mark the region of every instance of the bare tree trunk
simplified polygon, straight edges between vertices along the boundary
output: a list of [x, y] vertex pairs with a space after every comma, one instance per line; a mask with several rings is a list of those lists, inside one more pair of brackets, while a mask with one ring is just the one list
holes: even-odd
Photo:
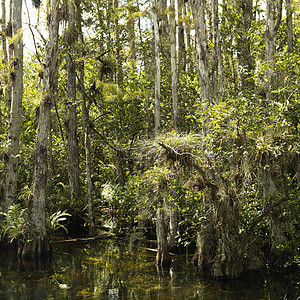
[[158, 247], [157, 251], [156, 262], [157, 266], [162, 267], [166, 267], [170, 265], [171, 261], [168, 244], [167, 238], [167, 234], [165, 220], [165, 216], [164, 209], [162, 208], [157, 208], [156, 230]]
[[217, 101], [219, 93], [219, 72], [220, 70], [219, 65], [221, 62], [219, 61], [220, 57], [221, 47], [220, 43], [219, 22], [219, 5], [218, 0], [212, 0], [211, 4], [212, 10], [213, 26], [213, 46], [214, 44], [212, 63], [212, 97], [213, 97], [215, 101]]
[[242, 0], [242, 3], [236, 3], [237, 8], [240, 12], [241, 16], [241, 20], [240, 31], [241, 33], [238, 40], [238, 63], [239, 67], [238, 69], [240, 81], [240, 87], [242, 91], [247, 91], [249, 87], [253, 86], [253, 82], [251, 74], [254, 68], [252, 59], [251, 54], [250, 44], [248, 38], [250, 28], [251, 30], [253, 15], [253, 0]]
[[177, 200], [176, 188], [172, 188], [170, 194], [171, 197], [169, 205], [169, 219], [170, 217], [169, 223], [168, 242], [168, 246], [170, 251], [172, 252], [176, 252], [177, 250], [176, 239], [177, 233], [178, 235], [179, 214], [178, 209], [176, 206], [176, 198]]
[[265, 42], [265, 60], [267, 64], [266, 79], [266, 97], [268, 102], [271, 97], [271, 91], [274, 86], [274, 82], [273, 65], [275, 53], [276, 41], [276, 37], [278, 29], [280, 25], [282, 14], [282, 4], [283, 0], [276, 1], [278, 5], [277, 6], [277, 15], [275, 20], [276, 11], [275, 13], [275, 5], [274, 0], [266, 0], [266, 19]]
[[9, 138], [7, 152], [6, 168], [5, 191], [5, 196], [6, 198], [4, 208], [5, 212], [11, 206], [16, 198], [17, 194], [18, 170], [20, 132], [21, 126], [21, 114], [23, 91], [23, 45], [22, 22], [22, 0], [14, 0], [12, 4], [12, 23], [13, 43], [12, 47], [14, 56], [12, 65], [13, 65], [10, 75], [12, 82], [12, 96], [11, 107], [9, 107], [10, 115], [9, 131], [8, 138]]
[[46, 228], [45, 204], [46, 200], [47, 174], [47, 161], [48, 157], [47, 153], [48, 143], [48, 134], [50, 127], [50, 116], [52, 101], [54, 96], [55, 80], [57, 69], [58, 45], [58, 30], [59, 26], [58, 11], [59, 0], [52, 0], [51, 3], [50, 13], [48, 17], [49, 39], [46, 45], [45, 52], [44, 66], [43, 83], [43, 94], [40, 102], [39, 111], [38, 127], [35, 158], [34, 175], [33, 196], [31, 200], [29, 210], [30, 232], [34, 232], [33, 236], [29, 236], [23, 247], [22, 254], [23, 259], [31, 259], [50, 254], [50, 248]]
[[291, 53], [293, 52], [293, 10], [291, 0], [286, 0], [286, 7], [287, 25], [287, 38], [288, 52]]
[[[86, 183], [87, 189], [88, 211], [89, 234], [89, 236], [93, 236], [96, 234], [96, 230], [94, 222], [93, 211], [93, 204], [92, 200], [93, 188], [91, 174], [91, 153], [90, 148], [89, 125], [89, 105], [87, 105], [86, 100], [86, 96], [84, 91], [84, 87], [85, 86], [81, 86], [82, 92], [82, 113], [84, 124], [84, 145], [85, 149], [86, 167]], [[82, 85], [84, 84], [84, 65], [82, 64], [80, 72], [80, 80]]]
[[[87, 100], [84, 83], [84, 61], [80, 66], [80, 73], [79, 75], [81, 96], [82, 100], [82, 114], [84, 126], [84, 145], [85, 149], [86, 169], [86, 185], [87, 191], [88, 213], [89, 235], [90, 237], [96, 235], [96, 231], [93, 213], [93, 191], [91, 163], [90, 134], [89, 130], [90, 126], [90, 117], [89, 115], [90, 105]], [[77, 11], [78, 9], [79, 33], [80, 41], [83, 45], [84, 41], [81, 24], [81, 18], [82, 12], [80, 7], [78, 6]]]
[[[8, 78], [7, 85], [7, 90], [6, 94], [7, 100], [8, 114], [8, 119], [10, 119], [11, 110], [12, 94], [12, 83], [10, 79], [11, 78]], [[6, 27], [6, 32], [8, 37], [12, 38], [12, 25], [13, 19], [12, 21], [13, 15], [13, 0], [10, 0], [10, 2], [9, 21]], [[13, 52], [13, 47], [8, 46], [8, 68], [11, 64], [11, 63], [13, 60], [14, 53]]]
[[193, 64], [194, 52], [192, 48], [191, 35], [191, 25], [190, 10], [188, 6], [186, 5], [184, 5], [184, 13], [187, 19], [187, 21], [185, 25], [186, 39], [186, 51], [187, 59], [186, 57], [187, 63], [187, 70], [189, 71], [193, 71], [194, 67]]
[[[209, 68], [208, 51], [207, 34], [205, 14], [206, 4], [206, 0], [190, 0], [190, 3], [194, 20], [195, 26], [195, 33], [198, 41], [199, 57], [200, 84], [202, 105], [202, 110], [205, 111], [207, 106], [207, 101], [211, 101], [211, 95], [212, 97], [211, 88], [210, 75]], [[202, 133], [204, 137], [206, 137], [210, 121], [208, 120], [206, 115], [202, 113]]]
[[[5, 33], [6, 31], [6, 9], [5, 0], [1, 0], [1, 4], [2, 14], [1, 18], [2, 20], [2, 32]], [[3, 63], [6, 64], [8, 60], [7, 48], [6, 35], [4, 34], [2, 34], [2, 47], [3, 59]]]
[[184, 12], [184, 0], [178, 0], [178, 46], [178, 69], [179, 73], [186, 70], [186, 50], [184, 36], [183, 16]]
[[161, 74], [160, 55], [160, 41], [159, 26], [158, 15], [159, 11], [158, 7], [157, 0], [153, 0], [153, 4], [152, 11], [154, 28], [155, 50], [155, 104], [154, 119], [155, 131], [155, 135], [158, 135], [160, 132], [161, 123], [160, 114], [160, 78]]
[[74, 62], [74, 58], [72, 57], [73, 49], [74, 44], [77, 38], [77, 34], [75, 26], [76, 14], [76, 8], [74, 2], [70, 0], [69, 5], [69, 45], [70, 49], [68, 63], [68, 111], [69, 115], [68, 122], [68, 168], [69, 184], [71, 196], [71, 199], [79, 199], [80, 195], [79, 168], [78, 140], [77, 137], [77, 116], [76, 93], [76, 74]]
[[193, 15], [195, 24], [195, 31], [198, 42], [199, 52], [199, 60], [200, 80], [201, 96], [202, 100], [210, 100], [211, 96], [211, 86], [209, 76], [208, 52], [207, 35], [205, 16], [205, 10], [206, 0], [190, 0]]
[[[134, 71], [136, 67], [136, 46], [135, 39], [136, 41], [135, 30], [135, 20], [133, 19], [129, 21], [128, 28], [128, 36], [130, 48], [130, 54], [132, 71]], [[128, 10], [129, 18], [132, 16], [130, 15], [136, 11], [133, 0], [128, 0]]]
[[177, 68], [176, 47], [176, 29], [175, 8], [175, 0], [171, 0], [170, 5], [170, 35], [171, 57], [171, 62], [172, 84], [172, 91], [173, 113], [173, 127], [176, 133], [179, 133], [179, 122], [178, 101], [178, 83]]
[[[119, 26], [119, 21], [117, 16], [115, 16], [115, 37], [116, 57], [116, 81], [119, 87], [121, 87], [123, 84], [123, 76], [122, 61], [122, 57], [121, 50], [122, 46], [120, 41]], [[117, 11], [119, 5], [118, 0], [114, 0], [114, 11]]]

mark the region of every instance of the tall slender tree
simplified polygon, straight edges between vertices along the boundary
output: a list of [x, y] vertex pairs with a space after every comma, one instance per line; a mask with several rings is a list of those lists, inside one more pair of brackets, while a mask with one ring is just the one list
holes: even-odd
[[10, 46], [13, 50], [13, 59], [11, 65], [10, 75], [12, 88], [12, 94], [11, 105], [9, 108], [9, 118], [10, 116], [9, 124], [8, 143], [6, 165], [5, 196], [5, 201], [4, 210], [7, 211], [8, 207], [12, 205], [17, 195], [18, 169], [19, 152], [21, 121], [21, 115], [23, 91], [23, 45], [22, 22], [22, 0], [14, 0], [12, 3], [12, 32], [13, 36], [12, 43]]
[[49, 254], [50, 250], [49, 241], [46, 229], [46, 218], [45, 214], [46, 202], [47, 173], [48, 167], [47, 163], [48, 157], [47, 153], [48, 143], [48, 135], [50, 128], [50, 117], [52, 102], [55, 95], [55, 80], [57, 69], [58, 47], [59, 13], [59, 0], [52, 0], [51, 2], [50, 11], [47, 17], [48, 21], [48, 25], [49, 37], [45, 49], [44, 67], [42, 96], [40, 102], [39, 109], [38, 126], [35, 157], [33, 195], [30, 201], [29, 214], [29, 223], [31, 227], [28, 234], [28, 238], [23, 247], [22, 252], [23, 259], [29, 259], [43, 256]]
[[241, 90], [246, 91], [249, 87], [253, 86], [253, 83], [251, 73], [254, 69], [254, 65], [253, 60], [251, 56], [250, 42], [249, 37], [249, 32], [251, 28], [253, 19], [253, 0], [243, 0], [241, 1], [236, 1], [236, 9], [241, 16], [240, 20], [241, 19], [239, 28], [240, 32], [238, 39], [238, 62], [239, 82]]
[[[88, 213], [89, 236], [93, 236], [96, 234], [96, 230], [95, 225], [93, 213], [93, 192], [92, 175], [91, 156], [90, 133], [90, 118], [89, 114], [90, 108], [92, 102], [88, 101], [85, 88], [84, 82], [85, 76], [85, 71], [84, 73], [85, 67], [83, 59], [79, 67], [79, 83], [81, 95], [82, 110], [82, 114], [84, 126], [84, 145], [85, 151], [86, 173], [86, 187], [87, 191]], [[84, 39], [82, 29], [82, 10], [80, 5], [77, 1], [77, 15], [79, 35], [79, 40], [82, 46], [84, 44]]]
[[220, 35], [219, 28], [219, 4], [218, 0], [213, 0], [211, 1], [212, 13], [212, 23], [213, 35], [212, 33], [213, 39], [213, 46], [212, 69], [212, 96], [216, 101], [218, 98], [219, 94], [224, 94], [224, 86], [223, 63], [221, 51]]
[[185, 5], [184, 0], [179, 0], [177, 1], [178, 9], [178, 73], [179, 73], [186, 70], [186, 52], [185, 39], [183, 21], [185, 10]]
[[199, 56], [200, 83], [201, 92], [201, 96], [202, 100], [210, 100], [211, 96], [211, 85], [209, 75], [209, 69], [208, 50], [207, 33], [207, 29], [205, 16], [206, 0], [190, 0], [190, 3], [194, 20], [196, 37], [198, 42]]
[[178, 100], [178, 83], [177, 64], [176, 43], [176, 26], [175, 5], [175, 0], [171, 0], [170, 5], [170, 35], [171, 57], [171, 63], [172, 85], [172, 93], [173, 115], [173, 127], [176, 133], [180, 132], [179, 131], [179, 121]]
[[282, 14], [282, 6], [283, 0], [276, 0], [278, 1], [270, 0], [266, 0], [266, 18], [265, 41], [265, 60], [267, 65], [266, 76], [266, 93], [267, 101], [269, 101], [271, 97], [271, 91], [274, 86], [274, 74], [273, 70], [274, 70], [273, 66], [275, 53], [277, 32], [279, 28], [281, 22]]
[[69, 19], [68, 38], [69, 45], [68, 62], [68, 121], [67, 125], [68, 131], [68, 168], [69, 184], [71, 196], [72, 199], [78, 199], [80, 195], [79, 168], [78, 140], [77, 135], [77, 115], [76, 92], [76, 72], [74, 60], [74, 44], [78, 37], [75, 25], [76, 17], [76, 9], [74, 1], [69, 1], [68, 6], [68, 15]]
[[160, 42], [159, 21], [159, 9], [158, 5], [157, 0], [153, 0], [152, 5], [152, 12], [154, 29], [155, 51], [155, 93], [154, 116], [155, 134], [159, 134], [160, 132], [161, 123], [160, 114], [160, 81], [161, 73], [160, 52]]
[[288, 52], [291, 53], [293, 52], [293, 16], [293, 12], [292, 1], [290, 0], [286, 0], [286, 10], [287, 28], [287, 38]]

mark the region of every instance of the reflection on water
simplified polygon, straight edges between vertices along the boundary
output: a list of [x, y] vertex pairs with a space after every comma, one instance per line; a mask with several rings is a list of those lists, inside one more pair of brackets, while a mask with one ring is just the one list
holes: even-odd
[[0, 259], [0, 299], [14, 299], [18, 300], [29, 299], [107, 299], [111, 300], [124, 299], [132, 300], [137, 299], [203, 299], [207, 300], [214, 299], [241, 299], [245, 300], [262, 299], [297, 299], [299, 288], [297, 283], [283, 276], [265, 276], [259, 273], [249, 274], [240, 279], [224, 281], [217, 281], [201, 278], [190, 263], [190, 257], [184, 256], [176, 256], [169, 272], [158, 272], [154, 264], [156, 254], [142, 248], [129, 249], [123, 241], [105, 240], [90, 244], [55, 245], [52, 259], [48, 262], [44, 261], [37, 264], [24, 264], [13, 259], [13, 253], [10, 258], [3, 254]]

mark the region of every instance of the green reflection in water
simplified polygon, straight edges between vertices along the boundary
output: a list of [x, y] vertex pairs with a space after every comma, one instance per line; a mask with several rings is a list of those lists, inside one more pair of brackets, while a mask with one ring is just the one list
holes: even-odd
[[289, 279], [282, 276], [265, 277], [259, 273], [249, 274], [240, 279], [224, 281], [217, 281], [201, 278], [190, 263], [190, 257], [184, 256], [176, 256], [169, 272], [158, 272], [154, 264], [155, 258], [155, 253], [137, 247], [133, 249], [126, 248], [126, 242], [111, 240], [104, 240], [96, 243], [86, 244], [59, 245], [55, 246], [53, 257], [50, 262], [41, 262], [37, 264], [25, 264], [13, 260], [13, 255], [0, 257], [0, 299], [112, 299], [161, 299], [165, 300], [172, 299], [233, 299], [252, 299], [297, 299], [297, 284]]

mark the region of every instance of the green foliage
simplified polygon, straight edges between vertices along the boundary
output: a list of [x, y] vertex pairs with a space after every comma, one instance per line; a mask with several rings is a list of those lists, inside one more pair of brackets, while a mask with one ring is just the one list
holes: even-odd
[[50, 215], [47, 219], [48, 223], [48, 227], [51, 232], [57, 231], [59, 229], [63, 229], [67, 234], [68, 232], [68, 231], [66, 227], [62, 224], [67, 220], [67, 217], [72, 216], [64, 210], [63, 212], [59, 210], [58, 211]]
[[7, 213], [3, 212], [0, 213], [4, 218], [4, 219], [1, 225], [1, 238], [8, 238], [9, 242], [11, 243], [15, 240], [19, 240], [23, 241], [26, 237], [26, 233], [28, 229], [28, 224], [26, 221], [27, 213], [27, 209], [21, 208], [23, 207], [19, 204], [15, 204], [11, 206], [10, 206]]

